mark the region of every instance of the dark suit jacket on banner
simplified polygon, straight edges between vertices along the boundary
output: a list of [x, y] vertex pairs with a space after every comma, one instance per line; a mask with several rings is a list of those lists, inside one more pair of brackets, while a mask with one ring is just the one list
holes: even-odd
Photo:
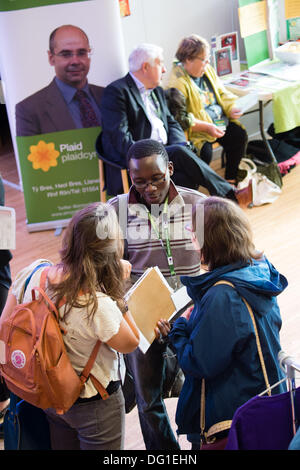
[[[20, 102], [16, 106], [16, 136], [31, 136], [41, 134], [68, 130], [77, 128], [70, 114], [66, 103], [54, 79], [49, 85]], [[100, 106], [100, 102], [103, 91], [102, 87], [94, 85], [89, 85], [89, 88], [98, 106]]]

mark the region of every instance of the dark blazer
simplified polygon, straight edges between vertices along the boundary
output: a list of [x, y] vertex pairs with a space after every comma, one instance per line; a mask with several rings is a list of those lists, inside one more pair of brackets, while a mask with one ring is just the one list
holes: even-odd
[[[16, 105], [16, 136], [29, 136], [46, 133], [75, 129], [76, 127], [70, 114], [68, 108], [60, 91], [54, 80], [49, 85], [23, 100]], [[103, 86], [89, 85], [90, 90], [96, 102], [99, 106], [103, 90]]]
[[[102, 146], [105, 157], [117, 163], [126, 165], [126, 155], [129, 148], [134, 142], [143, 139], [150, 138], [151, 134], [151, 125], [148, 119], [142, 98], [136, 85], [129, 73], [126, 76], [113, 82], [105, 88], [101, 102], [102, 126]], [[169, 111], [165, 98], [163, 89], [157, 86], [154, 91], [160, 106], [160, 116], [164, 124], [168, 137], [167, 145], [185, 142], [186, 140], [184, 133], [181, 127], [173, 117]]]
[[[148, 119], [142, 98], [136, 85], [129, 73], [126, 76], [111, 83], [104, 89], [101, 102], [102, 130], [101, 149], [96, 149], [107, 159], [126, 167], [126, 155], [129, 148], [134, 142], [143, 139], [150, 138], [151, 134], [151, 125]], [[165, 98], [163, 89], [157, 86], [154, 91], [160, 106], [160, 116], [164, 124], [168, 137], [167, 145], [175, 144], [185, 142], [186, 138], [181, 127], [171, 114], [168, 108]], [[113, 195], [122, 191], [120, 172], [114, 168], [106, 166], [106, 184], [108, 193]]]

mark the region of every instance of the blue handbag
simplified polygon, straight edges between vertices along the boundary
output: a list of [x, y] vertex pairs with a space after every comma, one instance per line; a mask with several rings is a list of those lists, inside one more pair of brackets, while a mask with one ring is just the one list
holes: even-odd
[[4, 416], [4, 450], [51, 450], [50, 436], [49, 427], [46, 415], [42, 409], [33, 406], [11, 393], [10, 396], [10, 405]]

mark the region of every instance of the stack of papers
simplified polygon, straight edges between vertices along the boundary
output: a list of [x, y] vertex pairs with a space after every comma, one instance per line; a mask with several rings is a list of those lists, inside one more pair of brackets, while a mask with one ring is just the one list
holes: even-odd
[[[251, 94], [253, 99], [248, 103], [254, 102], [254, 94], [256, 94], [259, 100], [263, 94], [272, 93], [281, 90], [290, 86], [291, 82], [269, 75], [262, 73], [247, 71], [235, 76], [233, 76], [225, 81], [224, 80], [224, 85], [231, 91], [237, 95], [242, 96]], [[246, 108], [250, 109], [246, 101], [242, 104], [246, 104]], [[300, 69], [299, 71], [299, 78], [300, 76]]]
[[258, 103], [258, 95], [256, 91], [250, 93], [239, 98], [235, 103], [235, 107], [240, 110], [243, 114], [254, 106]]
[[127, 302], [129, 310], [133, 317], [140, 332], [141, 337], [140, 348], [145, 353], [155, 338], [155, 334], [154, 329], [161, 318], [169, 321], [174, 320], [193, 302], [188, 295], [184, 286], [175, 292], [169, 285], [157, 266], [156, 267], [148, 268], [145, 272], [126, 294], [125, 299]]
[[251, 67], [251, 71], [258, 73], [263, 73], [274, 77], [282, 80], [291, 81], [300, 81], [300, 64], [292, 64], [286, 63], [279, 61], [268, 61], [266, 62], [264, 61]]

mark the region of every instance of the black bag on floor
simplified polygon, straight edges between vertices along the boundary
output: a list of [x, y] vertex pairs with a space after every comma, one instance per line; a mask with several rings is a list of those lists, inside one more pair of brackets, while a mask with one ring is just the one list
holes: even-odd
[[269, 127], [267, 133], [268, 131], [269, 135], [278, 140], [283, 141], [288, 144], [294, 147], [299, 151], [300, 149], [300, 126], [297, 127], [288, 131], [280, 133], [276, 133], [275, 130], [273, 122]]
[[[285, 161], [289, 159], [295, 155], [299, 150], [295, 147], [283, 141], [276, 139], [267, 139], [278, 163]], [[255, 140], [248, 143], [246, 153], [254, 158], [266, 163], [271, 163], [272, 160], [266, 148], [265, 143], [261, 140]]]

